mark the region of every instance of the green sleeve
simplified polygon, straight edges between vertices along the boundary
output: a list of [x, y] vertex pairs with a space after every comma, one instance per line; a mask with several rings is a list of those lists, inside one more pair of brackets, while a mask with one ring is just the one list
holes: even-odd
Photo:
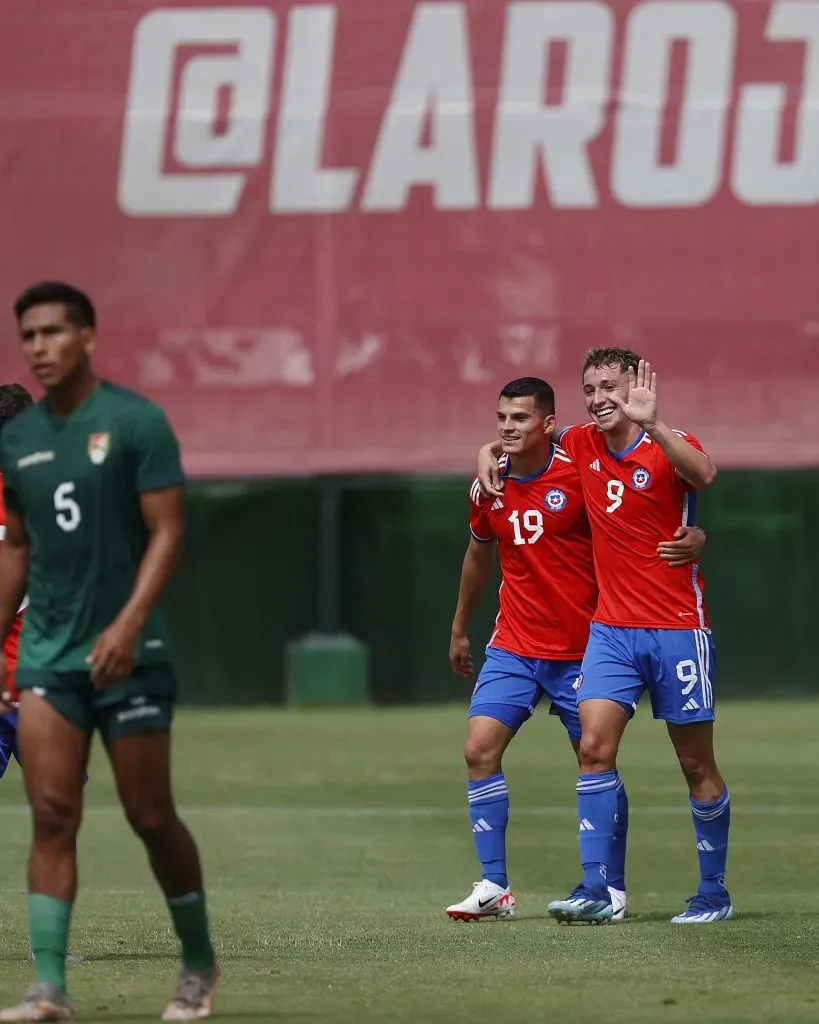
[[141, 410], [134, 429], [134, 440], [136, 460], [137, 490], [142, 493], [163, 489], [184, 484], [184, 475], [181, 465], [179, 445], [171, 427], [164, 413], [157, 405], [149, 404]]

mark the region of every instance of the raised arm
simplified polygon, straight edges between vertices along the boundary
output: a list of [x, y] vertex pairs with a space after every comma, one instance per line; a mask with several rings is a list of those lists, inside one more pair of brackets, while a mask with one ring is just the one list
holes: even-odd
[[651, 371], [650, 363], [640, 360], [636, 374], [632, 368], [628, 370], [629, 390], [626, 402], [612, 391], [611, 398], [630, 420], [643, 429], [663, 450], [680, 476], [695, 489], [701, 490], [711, 485], [717, 477], [716, 469], [708, 456], [683, 438], [659, 419], [657, 409], [657, 375]]
[[479, 541], [473, 536], [470, 540], [463, 562], [456, 609], [452, 625], [449, 656], [454, 673], [468, 678], [473, 672], [473, 664], [467, 631], [470, 620], [490, 580], [494, 564], [495, 546], [494, 541]]

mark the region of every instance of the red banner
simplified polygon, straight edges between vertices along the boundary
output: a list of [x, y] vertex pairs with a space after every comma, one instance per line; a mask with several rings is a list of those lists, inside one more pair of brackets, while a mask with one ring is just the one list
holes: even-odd
[[[819, 3], [747, 0], [599, 0], [416, 2], [408, 0], [154, 6], [146, 0], [28, 0], [4, 6], [0, 54], [0, 300], [8, 310], [16, 293], [40, 278], [64, 278], [89, 291], [99, 310], [101, 372], [160, 400], [180, 432], [188, 470], [199, 475], [469, 470], [478, 444], [493, 435], [495, 395], [506, 380], [529, 373], [547, 377], [557, 389], [561, 422], [583, 418], [578, 369], [586, 346], [624, 343], [649, 356], [658, 371], [663, 418], [700, 436], [720, 465], [819, 465], [819, 285]], [[22, 377], [13, 319], [8, 313], [0, 353], [2, 379]]]

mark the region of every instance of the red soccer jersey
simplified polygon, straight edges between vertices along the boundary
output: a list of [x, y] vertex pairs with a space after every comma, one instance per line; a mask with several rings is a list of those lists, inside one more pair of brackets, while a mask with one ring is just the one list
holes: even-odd
[[471, 531], [476, 540], [488, 543], [497, 538], [502, 576], [499, 615], [489, 645], [526, 657], [555, 660], [579, 660], [583, 656], [597, 599], [590, 529], [584, 505], [581, 481], [576, 468], [561, 447], [553, 446], [550, 462], [541, 472], [524, 479], [511, 478], [504, 467], [505, 490], [501, 500], [484, 497], [476, 480], [471, 490]]
[[[19, 699], [14, 682], [14, 676], [17, 662], [20, 636], [22, 630], [23, 618], [22, 610], [25, 606], [25, 601], [15, 620], [4, 644], [4, 650], [7, 660], [7, 674], [5, 688], [11, 693], [14, 700]], [[5, 535], [6, 516], [4, 498], [4, 489], [2, 475], [0, 475], [0, 541]]]
[[[661, 447], [644, 432], [632, 446], [615, 455], [609, 451], [604, 434], [592, 423], [568, 428], [561, 435], [561, 443], [578, 466], [592, 530], [596, 574], [600, 595], [595, 622], [622, 627], [680, 629], [708, 628], [703, 581], [697, 564], [675, 568], [660, 560], [656, 550], [660, 541], [671, 540], [679, 525], [694, 525], [697, 494], [678, 474]], [[704, 451], [699, 441], [682, 432], [675, 432], [699, 451]]]

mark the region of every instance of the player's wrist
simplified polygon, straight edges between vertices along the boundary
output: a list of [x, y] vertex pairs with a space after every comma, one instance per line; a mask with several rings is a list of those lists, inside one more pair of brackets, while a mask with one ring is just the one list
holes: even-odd
[[668, 429], [664, 423], [658, 419], [653, 420], [655, 421], [644, 424], [643, 428], [648, 435], [653, 439], [657, 439], [664, 434], [668, 434]]

